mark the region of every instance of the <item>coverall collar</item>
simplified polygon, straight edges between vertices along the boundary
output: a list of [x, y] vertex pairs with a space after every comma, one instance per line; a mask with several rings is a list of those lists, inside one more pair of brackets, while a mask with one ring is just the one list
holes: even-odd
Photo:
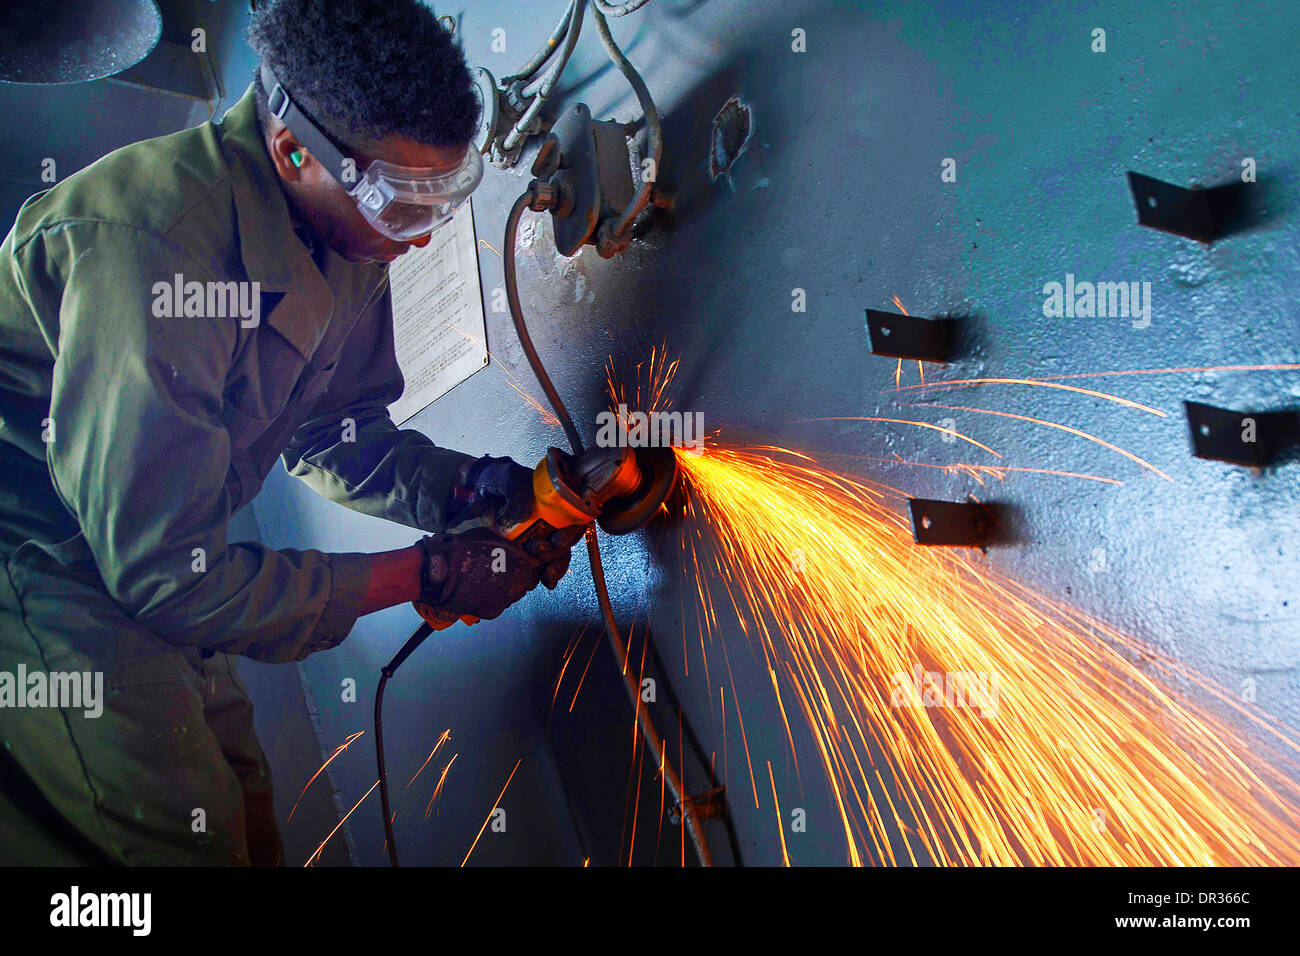
[[[292, 343], [302, 356], [310, 361], [331, 321], [336, 293], [346, 287], [349, 295], [367, 302], [374, 290], [386, 281], [386, 270], [379, 266], [347, 263], [320, 243], [304, 240], [298, 232], [305, 227], [293, 213], [266, 148], [256, 113], [255, 88], [251, 87], [225, 115], [217, 130], [230, 175], [236, 211], [241, 260], [249, 280], [259, 282], [262, 293], [284, 293], [265, 320]], [[313, 245], [320, 245], [336, 282], [343, 283], [336, 290], [313, 258]]]
[[305, 248], [293, 231], [294, 222], [289, 205], [267, 151], [257, 118], [254, 87], [250, 86], [241, 99], [225, 114], [218, 128], [222, 150], [226, 157], [235, 204], [242, 262], [249, 280], [259, 282], [265, 291], [284, 292], [291, 290], [302, 266], [312, 264]]

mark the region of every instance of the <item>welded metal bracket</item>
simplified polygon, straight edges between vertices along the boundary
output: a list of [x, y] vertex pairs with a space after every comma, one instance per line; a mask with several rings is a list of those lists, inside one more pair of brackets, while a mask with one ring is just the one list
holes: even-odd
[[1189, 189], [1130, 171], [1127, 177], [1136, 207], [1140, 225], [1207, 243], [1225, 235], [1243, 207], [1244, 183], [1233, 183], [1216, 187]]
[[[725, 811], [725, 785], [720, 785], [702, 794], [686, 797], [695, 810], [697, 817], [702, 820], [722, 817]], [[669, 808], [669, 819], [672, 824], [679, 825], [681, 821], [680, 807], [673, 806]]]
[[992, 542], [1002, 524], [995, 505], [973, 501], [957, 502], [911, 498], [909, 504], [914, 540], [918, 545], [958, 547], [982, 547]]
[[1195, 457], [1251, 467], [1261, 467], [1273, 461], [1282, 453], [1300, 444], [1300, 415], [1293, 411], [1257, 412], [1241, 412], [1185, 401], [1185, 408]]
[[898, 358], [934, 362], [948, 361], [955, 339], [956, 321], [948, 318], [933, 319], [866, 309], [866, 321], [872, 354]]

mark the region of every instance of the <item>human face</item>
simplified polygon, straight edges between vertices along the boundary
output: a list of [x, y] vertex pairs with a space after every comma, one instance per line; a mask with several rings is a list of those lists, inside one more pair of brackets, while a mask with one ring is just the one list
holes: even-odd
[[[287, 127], [281, 127], [271, 138], [271, 151], [282, 180], [301, 215], [336, 253], [351, 262], [390, 263], [413, 247], [425, 247], [431, 239], [432, 232], [406, 241], [393, 240], [381, 234], [363, 216], [346, 188], [296, 140]], [[360, 144], [351, 151], [359, 169], [364, 170], [376, 158], [402, 166], [426, 168], [436, 175], [454, 170], [463, 162], [469, 146], [437, 148], [396, 135]], [[289, 157], [295, 151], [300, 153], [301, 165], [294, 164]]]

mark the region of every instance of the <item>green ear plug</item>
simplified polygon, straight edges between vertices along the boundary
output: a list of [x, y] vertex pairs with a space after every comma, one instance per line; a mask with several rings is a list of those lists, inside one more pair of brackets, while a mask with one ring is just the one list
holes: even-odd
[[290, 153], [290, 158], [296, 168], [301, 168], [303, 160], [303, 156], [301, 152], [296, 150]]

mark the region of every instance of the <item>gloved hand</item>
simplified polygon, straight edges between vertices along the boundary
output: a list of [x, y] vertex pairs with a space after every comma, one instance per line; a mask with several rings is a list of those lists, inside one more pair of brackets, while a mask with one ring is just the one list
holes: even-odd
[[453, 489], [448, 511], [448, 525], [455, 525], [472, 513], [491, 514], [499, 525], [505, 527], [522, 522], [531, 515], [534, 503], [532, 470], [518, 464], [512, 458], [485, 456], [469, 462]]
[[569, 568], [572, 548], [585, 532], [585, 526], [577, 525], [551, 531], [548, 535], [537, 535], [521, 543], [524, 549], [532, 556], [538, 559], [543, 565], [540, 574], [541, 583], [550, 590], [554, 590]]
[[[490, 514], [498, 526], [507, 527], [523, 522], [532, 516], [534, 506], [533, 471], [506, 457], [483, 456], [464, 465], [453, 489], [447, 513], [449, 527], [474, 514]], [[571, 548], [584, 533], [584, 525], [551, 531], [547, 536], [538, 535], [517, 543], [541, 563], [540, 582], [553, 591], [569, 568]]]
[[487, 529], [480, 528], [458, 535], [427, 536], [420, 541], [424, 554], [421, 597], [415, 604], [416, 610], [431, 624], [440, 629], [460, 618], [472, 623], [479, 619], [493, 619], [539, 584], [545, 564], [522, 548]]

